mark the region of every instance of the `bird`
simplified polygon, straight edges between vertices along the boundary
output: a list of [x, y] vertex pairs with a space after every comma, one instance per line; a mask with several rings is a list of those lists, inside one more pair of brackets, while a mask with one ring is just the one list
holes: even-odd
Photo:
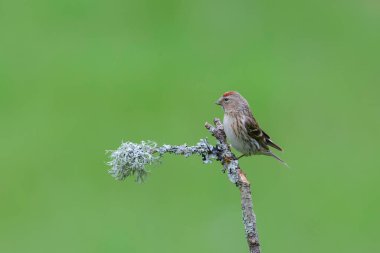
[[271, 151], [270, 147], [278, 150], [283, 151], [281, 147], [272, 141], [269, 135], [261, 129], [252, 112], [246, 99], [236, 91], [227, 91], [216, 102], [216, 104], [221, 106], [224, 111], [223, 125], [227, 139], [229, 140], [232, 147], [233, 147], [242, 154], [238, 159], [245, 156], [258, 155], [265, 155], [273, 157], [282, 163], [287, 166], [285, 162]]

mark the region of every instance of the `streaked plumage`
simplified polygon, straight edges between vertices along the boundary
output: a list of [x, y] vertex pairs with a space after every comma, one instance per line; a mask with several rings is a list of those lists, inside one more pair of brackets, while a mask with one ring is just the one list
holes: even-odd
[[282, 148], [280, 147], [271, 140], [268, 134], [263, 131], [254, 117], [245, 98], [241, 96], [238, 92], [231, 91], [223, 94], [223, 95], [217, 102], [217, 104], [222, 106], [225, 114], [223, 122], [226, 135], [232, 146], [233, 147], [245, 156], [260, 154], [271, 156], [285, 164], [285, 162], [275, 155], [269, 148], [270, 147], [274, 148], [282, 152]]

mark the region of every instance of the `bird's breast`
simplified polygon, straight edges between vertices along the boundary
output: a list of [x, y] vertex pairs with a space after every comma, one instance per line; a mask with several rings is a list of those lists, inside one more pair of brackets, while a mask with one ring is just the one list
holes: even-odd
[[235, 124], [235, 120], [230, 116], [225, 114], [223, 122], [224, 128], [227, 138], [231, 140], [231, 139], [236, 138], [236, 136], [233, 130], [233, 124]]
[[239, 134], [239, 131], [242, 131], [237, 128], [238, 123], [236, 118], [232, 116], [226, 115], [225, 114], [223, 122], [224, 128], [227, 138], [232, 146], [233, 147], [240, 152], [244, 154], [249, 153], [250, 153], [250, 144], [243, 140]]

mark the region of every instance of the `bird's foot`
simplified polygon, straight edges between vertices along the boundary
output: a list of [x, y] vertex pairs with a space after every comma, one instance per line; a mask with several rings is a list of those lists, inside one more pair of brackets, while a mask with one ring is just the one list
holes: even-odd
[[230, 164], [229, 163], [233, 160], [235, 160], [233, 158], [229, 157], [224, 157], [224, 163]]

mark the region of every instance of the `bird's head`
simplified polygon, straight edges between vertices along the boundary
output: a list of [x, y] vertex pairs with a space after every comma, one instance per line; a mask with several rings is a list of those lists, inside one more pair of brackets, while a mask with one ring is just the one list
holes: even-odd
[[227, 112], [231, 112], [243, 110], [247, 108], [248, 104], [246, 100], [239, 93], [235, 91], [231, 91], [224, 93], [216, 102], [216, 104], [222, 106], [224, 111]]

